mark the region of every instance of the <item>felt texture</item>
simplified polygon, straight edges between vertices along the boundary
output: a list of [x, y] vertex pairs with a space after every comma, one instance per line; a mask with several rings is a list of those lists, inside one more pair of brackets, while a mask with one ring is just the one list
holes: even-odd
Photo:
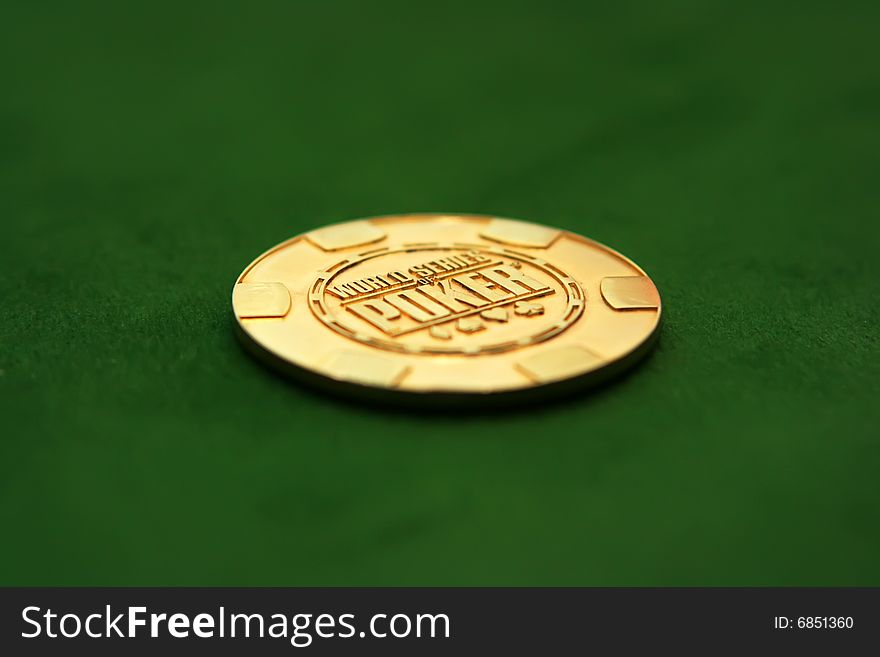
[[[0, 23], [0, 257], [0, 585], [880, 585], [880, 451], [878, 447], [878, 169], [880, 94], [877, 3], [695, 2], [379, 2], [136, 3], [4, 3]], [[348, 403], [281, 380], [244, 353], [233, 335], [229, 290], [240, 271], [263, 250], [299, 232], [334, 221], [408, 211], [463, 211], [521, 218], [573, 230], [617, 248], [648, 270], [664, 297], [664, 323], [656, 350], [630, 374], [597, 390], [547, 405], [482, 413], [424, 413]]]

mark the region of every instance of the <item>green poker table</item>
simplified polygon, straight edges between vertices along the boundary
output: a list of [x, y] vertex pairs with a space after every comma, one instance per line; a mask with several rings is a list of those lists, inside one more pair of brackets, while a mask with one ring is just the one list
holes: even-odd
[[[0, 585], [428, 585], [655, 586], [880, 585], [880, 362], [878, 358], [880, 82], [876, 3], [696, 2], [381, 2], [5, 3], [0, 11], [0, 257]], [[354, 401], [278, 377], [245, 352], [235, 337], [229, 294], [237, 276], [256, 255], [286, 238], [322, 225], [367, 216], [412, 212], [465, 212], [524, 219], [578, 232], [619, 250], [648, 271], [663, 297], [663, 325], [653, 353], [629, 373], [592, 390], [537, 404], [423, 409]]]

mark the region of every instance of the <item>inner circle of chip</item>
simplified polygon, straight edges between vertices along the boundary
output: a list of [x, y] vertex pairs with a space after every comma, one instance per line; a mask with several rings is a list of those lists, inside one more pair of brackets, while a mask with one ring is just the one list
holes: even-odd
[[644, 355], [659, 327], [661, 304], [657, 289], [642, 269], [612, 249], [573, 233], [533, 223], [480, 215], [413, 214], [377, 217], [330, 225], [299, 235], [267, 251], [247, 267], [233, 286], [232, 303], [239, 334], [247, 347], [271, 365], [340, 392], [398, 396], [410, 399], [482, 398], [536, 394], [601, 380]]

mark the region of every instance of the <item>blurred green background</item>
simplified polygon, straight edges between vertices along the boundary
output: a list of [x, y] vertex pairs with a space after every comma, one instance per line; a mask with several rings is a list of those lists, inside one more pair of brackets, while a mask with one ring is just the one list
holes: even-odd
[[[124, 585], [880, 585], [880, 365], [878, 361], [880, 81], [877, 2], [343, 2], [4, 3], [0, 12], [0, 437], [0, 583]], [[409, 211], [464, 211], [517, 217], [572, 229], [619, 248], [650, 272], [665, 298], [665, 323], [657, 350], [634, 374], [594, 392], [546, 406], [491, 414], [422, 414], [361, 406], [313, 393], [274, 376], [243, 353], [233, 336], [228, 295], [237, 274], [262, 250], [304, 229], [361, 216]]]

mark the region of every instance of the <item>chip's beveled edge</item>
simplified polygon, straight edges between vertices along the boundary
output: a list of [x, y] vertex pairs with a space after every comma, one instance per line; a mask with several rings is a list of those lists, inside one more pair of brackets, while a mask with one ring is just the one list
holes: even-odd
[[534, 405], [552, 402], [561, 402], [573, 396], [622, 378], [637, 364], [653, 352], [653, 347], [659, 339], [661, 322], [659, 320], [652, 334], [631, 351], [612, 363], [595, 370], [590, 369], [577, 376], [536, 385], [485, 392], [418, 391], [372, 385], [367, 383], [335, 378], [300, 366], [279, 356], [254, 340], [247, 332], [239, 321], [234, 321], [235, 332], [244, 350], [261, 362], [284, 382], [304, 384], [296, 388], [306, 391], [311, 390], [329, 398], [338, 399], [359, 405], [378, 406], [389, 409], [424, 409], [445, 414], [453, 407], [458, 411], [470, 413], [493, 412], [509, 412], [515, 409], [526, 410]]

